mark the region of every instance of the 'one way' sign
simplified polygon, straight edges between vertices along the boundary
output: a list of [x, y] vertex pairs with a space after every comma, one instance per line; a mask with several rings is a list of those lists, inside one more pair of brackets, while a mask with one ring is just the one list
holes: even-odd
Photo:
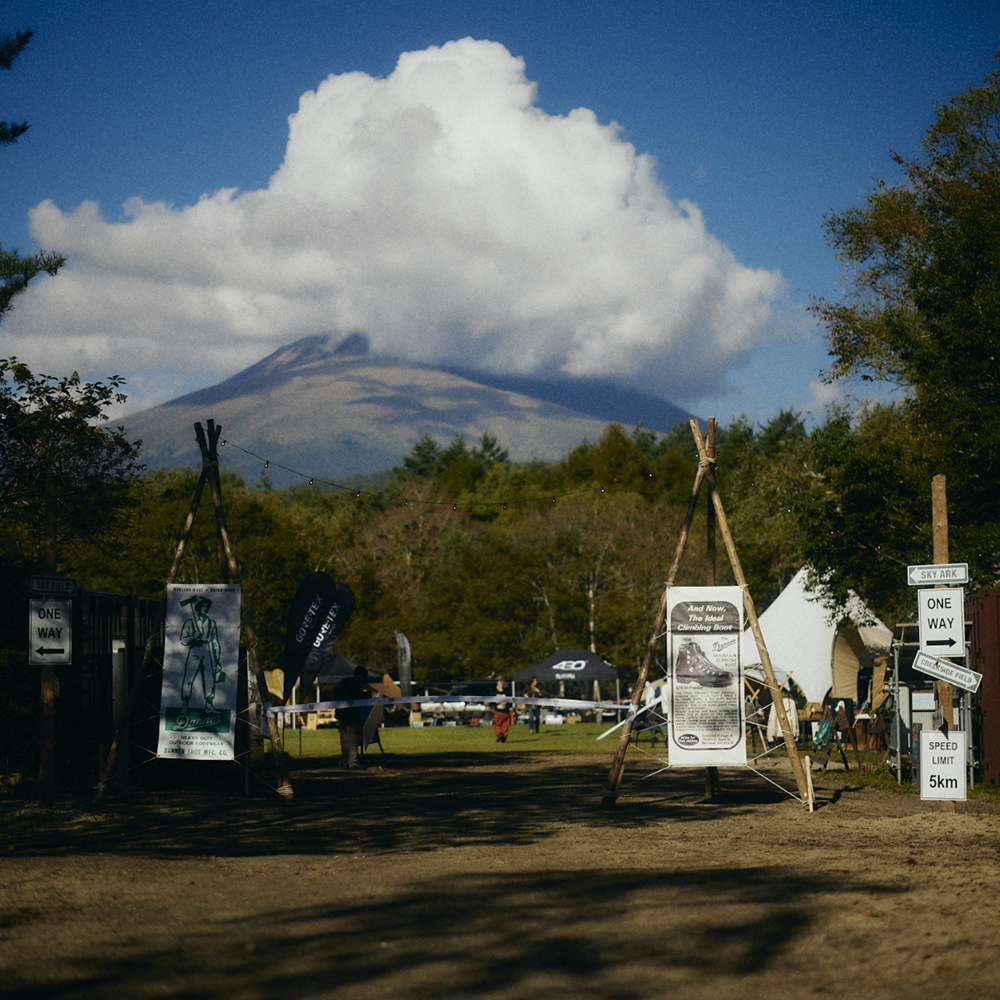
[[960, 587], [918, 590], [918, 615], [920, 650], [938, 657], [965, 657], [964, 591]]
[[72, 602], [68, 600], [49, 599], [39, 600], [32, 599], [30, 603], [29, 622], [29, 663], [35, 665], [66, 665], [72, 663]]

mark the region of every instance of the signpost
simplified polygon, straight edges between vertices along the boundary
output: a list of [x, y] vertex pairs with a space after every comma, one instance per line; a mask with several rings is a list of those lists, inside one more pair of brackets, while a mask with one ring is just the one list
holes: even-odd
[[974, 693], [978, 690], [983, 675], [962, 665], [932, 656], [921, 650], [916, 653], [913, 662], [913, 668], [938, 679]]
[[913, 565], [907, 566], [907, 582], [909, 586], [933, 587], [942, 584], [957, 584], [966, 585], [969, 581], [968, 563]]
[[965, 657], [964, 591], [959, 588], [940, 588], [918, 591], [918, 616], [920, 649], [928, 654]]
[[920, 733], [920, 787], [921, 799], [932, 799], [950, 801], [964, 801], [967, 796], [966, 760], [967, 756], [967, 734], [962, 731], [950, 731], [947, 736], [935, 730], [925, 730]]

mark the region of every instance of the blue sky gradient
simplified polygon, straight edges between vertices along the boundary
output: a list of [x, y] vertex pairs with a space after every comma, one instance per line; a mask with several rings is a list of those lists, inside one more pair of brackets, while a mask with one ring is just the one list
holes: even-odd
[[[656, 343], [613, 376], [655, 389], [702, 416], [768, 418], [785, 405], [818, 415], [835, 394], [814, 384], [826, 357], [821, 332], [804, 310], [812, 296], [835, 297], [840, 268], [823, 239], [823, 216], [863, 202], [876, 177], [898, 178], [889, 150], [914, 155], [936, 105], [981, 79], [1000, 43], [1000, 6], [993, 2], [715, 2], [687, 3], [433, 2], [239, 2], [86, 3], [0, 1], [0, 31], [34, 28], [36, 36], [11, 73], [0, 74], [0, 119], [30, 121], [30, 132], [0, 154], [0, 243], [33, 250], [28, 211], [49, 199], [66, 219], [86, 201], [99, 203], [102, 223], [77, 234], [80, 264], [71, 256], [66, 274], [38, 284], [86, 284], [103, 258], [91, 249], [117, 225], [123, 234], [132, 217], [122, 209], [131, 198], [181, 209], [223, 189], [266, 190], [289, 149], [289, 121], [303, 96], [332, 75], [359, 72], [377, 80], [391, 77], [401, 55], [465, 38], [496, 41], [524, 63], [524, 77], [537, 85], [534, 107], [553, 119], [586, 107], [602, 127], [617, 122], [619, 140], [655, 160], [655, 178], [670, 203], [694, 202], [708, 234], [750, 272], [780, 273], [783, 292], [767, 295], [772, 315], [748, 332], [744, 350], [683, 330], [662, 352]], [[136, 407], [219, 381], [288, 340], [322, 331], [308, 328], [243, 339], [237, 323], [219, 327], [213, 352], [181, 351], [169, 364], [151, 347], [122, 352], [130, 337], [155, 343], [157, 331], [141, 332], [135, 309], [123, 310], [120, 330], [107, 312], [75, 329], [40, 290], [27, 292], [0, 330], [0, 352], [56, 374], [73, 367], [93, 378], [120, 370], [129, 380]], [[100, 292], [129, 295], [125, 270]], [[423, 361], [455, 347], [444, 339], [438, 348], [412, 348]], [[465, 360], [497, 366], [506, 355], [494, 352]], [[180, 221], [165, 238], [185, 240]], [[592, 351], [586, 363], [599, 368], [603, 355]], [[558, 351], [538, 364], [559, 366]], [[692, 369], [687, 393], [682, 371]]]

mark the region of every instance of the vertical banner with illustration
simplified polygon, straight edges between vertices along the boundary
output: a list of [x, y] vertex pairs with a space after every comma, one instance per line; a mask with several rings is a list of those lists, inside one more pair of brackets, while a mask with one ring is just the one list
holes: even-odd
[[217, 760], [234, 759], [241, 611], [240, 586], [219, 584], [168, 585], [158, 756], [176, 759]]
[[746, 753], [743, 686], [740, 647], [743, 625], [742, 593], [740, 587], [679, 587], [668, 590], [667, 660], [670, 684], [668, 733], [670, 766], [724, 766], [747, 765]]

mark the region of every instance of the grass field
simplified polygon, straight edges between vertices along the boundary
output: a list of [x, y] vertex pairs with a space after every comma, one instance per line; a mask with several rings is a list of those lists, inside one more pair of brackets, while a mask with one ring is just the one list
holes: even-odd
[[[396, 727], [379, 729], [381, 744], [386, 754], [499, 753], [530, 753], [539, 752], [559, 754], [607, 753], [610, 761], [617, 745], [617, 732], [598, 742], [597, 736], [611, 728], [611, 724], [580, 723], [544, 726], [539, 734], [529, 734], [526, 725], [511, 727], [506, 744], [497, 743], [491, 725], [472, 726]], [[292, 757], [316, 758], [340, 755], [339, 731], [333, 727], [313, 730], [285, 730], [282, 740], [285, 751]], [[367, 749], [367, 756], [374, 762], [380, 753], [376, 744]]]
[[[607, 754], [609, 766], [618, 744], [618, 730], [601, 741], [596, 737], [612, 728], [612, 724], [581, 723], [543, 726], [540, 734], [529, 734], [525, 724], [511, 728], [506, 744], [497, 743], [490, 723], [479, 726], [392, 727], [380, 729], [381, 744], [386, 754], [411, 755], [488, 753], [509, 754], [542, 753], [560, 755], [587, 754]], [[340, 756], [339, 732], [335, 727], [313, 730], [285, 730], [282, 739], [284, 749], [291, 758], [319, 759]], [[908, 782], [898, 784], [893, 771], [886, 767], [858, 773], [851, 756], [850, 782], [907, 794], [915, 794], [920, 791]], [[969, 789], [970, 797], [1000, 798], [1000, 789], [984, 788], [981, 783]], [[378, 745], [371, 745], [366, 753], [370, 762], [377, 763], [380, 753]], [[784, 748], [776, 748], [775, 757], [786, 756]], [[665, 755], [665, 746], [658, 744], [659, 753]]]

